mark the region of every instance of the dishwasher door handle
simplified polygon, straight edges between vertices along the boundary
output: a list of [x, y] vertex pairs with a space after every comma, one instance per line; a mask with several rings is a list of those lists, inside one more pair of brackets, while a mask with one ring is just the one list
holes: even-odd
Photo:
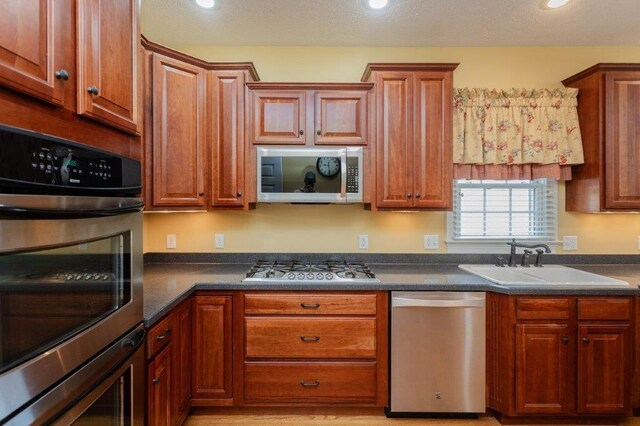
[[399, 307], [397, 308], [406, 307], [422, 307], [445, 308], [485, 308], [485, 300], [481, 298], [476, 298], [453, 300], [431, 299], [424, 299], [402, 298], [398, 297], [396, 298], [392, 298], [392, 308]]

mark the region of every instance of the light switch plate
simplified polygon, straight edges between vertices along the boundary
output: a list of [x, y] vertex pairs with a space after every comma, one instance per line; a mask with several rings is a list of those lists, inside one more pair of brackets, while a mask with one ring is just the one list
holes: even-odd
[[578, 250], [578, 237], [576, 236], [564, 236], [562, 241], [563, 243], [563, 250], [565, 251], [569, 251]]
[[223, 249], [224, 247], [225, 242], [224, 241], [224, 234], [215, 234], [215, 248], [218, 249]]
[[177, 247], [177, 241], [176, 234], [167, 234], [166, 237], [166, 248], [169, 249], [176, 249]]
[[437, 235], [424, 235], [424, 249], [427, 250], [439, 249], [439, 236]]
[[359, 249], [364, 250], [368, 249], [368, 235], [364, 234], [360, 235], [359, 234], [358, 241], [359, 245]]

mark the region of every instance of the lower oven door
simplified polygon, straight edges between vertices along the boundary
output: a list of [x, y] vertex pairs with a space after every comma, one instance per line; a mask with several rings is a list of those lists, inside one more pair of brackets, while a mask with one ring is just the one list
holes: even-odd
[[7, 421], [8, 425], [26, 425], [37, 424], [123, 426], [144, 424], [145, 387], [144, 329], [141, 325], [111, 345], [91, 361], [23, 409], [15, 414]]

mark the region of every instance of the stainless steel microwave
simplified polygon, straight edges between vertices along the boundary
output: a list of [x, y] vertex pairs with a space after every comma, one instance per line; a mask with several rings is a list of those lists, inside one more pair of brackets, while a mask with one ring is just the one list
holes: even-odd
[[257, 149], [257, 201], [275, 203], [359, 203], [363, 201], [363, 147], [329, 147], [325, 148], [311, 147], [266, 147]]

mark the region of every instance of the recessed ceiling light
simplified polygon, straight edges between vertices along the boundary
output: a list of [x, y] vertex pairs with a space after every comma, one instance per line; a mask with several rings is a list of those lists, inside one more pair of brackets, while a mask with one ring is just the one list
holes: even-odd
[[198, 5], [204, 8], [213, 8], [215, 5], [215, 0], [195, 0]]
[[368, 4], [370, 8], [375, 9], [381, 9], [387, 6], [388, 2], [388, 0], [368, 0]]
[[570, 0], [547, 0], [546, 3], [546, 7], [554, 9], [557, 8], [559, 8], [566, 5]]

